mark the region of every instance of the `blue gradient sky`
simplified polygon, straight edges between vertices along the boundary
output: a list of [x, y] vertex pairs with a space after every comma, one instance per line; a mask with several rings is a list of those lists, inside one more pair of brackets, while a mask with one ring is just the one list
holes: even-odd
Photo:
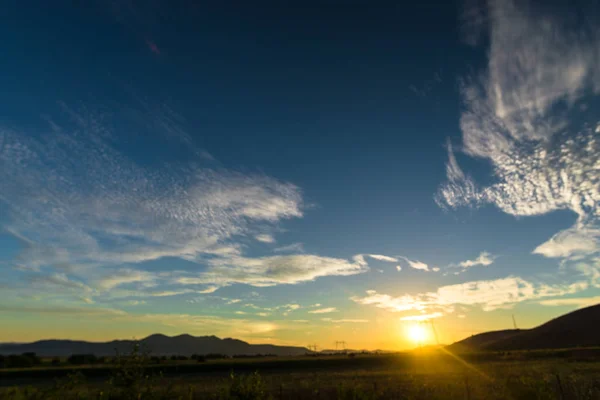
[[595, 6], [512, 2], [427, 4], [312, 2], [283, 5], [272, 2], [195, 5], [184, 2], [95, 2], [77, 7], [61, 3], [7, 6], [0, 25], [3, 59], [0, 71], [0, 320], [9, 329], [0, 332], [0, 341], [66, 337], [100, 340], [162, 332], [232, 336], [255, 342], [329, 346], [337, 339], [364, 348], [402, 348], [412, 345], [402, 332], [413, 320], [434, 318], [446, 343], [477, 331], [510, 327], [513, 312], [523, 328], [599, 300], [600, 292], [600, 180], [597, 96], [600, 86], [598, 15]]

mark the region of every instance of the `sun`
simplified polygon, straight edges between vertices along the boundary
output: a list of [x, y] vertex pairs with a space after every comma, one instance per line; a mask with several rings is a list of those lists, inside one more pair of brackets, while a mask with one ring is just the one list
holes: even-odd
[[418, 344], [422, 344], [426, 340], [428, 335], [426, 330], [423, 326], [416, 324], [412, 325], [408, 328], [408, 337], [414, 342]]

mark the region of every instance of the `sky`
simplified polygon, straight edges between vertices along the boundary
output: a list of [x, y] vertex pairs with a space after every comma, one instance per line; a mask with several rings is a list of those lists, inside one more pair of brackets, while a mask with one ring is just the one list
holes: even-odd
[[480, 332], [514, 327], [531, 328], [556, 316], [600, 301], [600, 31], [598, 2], [469, 1], [404, 3], [375, 1], [219, 2], [99, 0], [80, 4], [39, 2], [37, 8], [11, 1], [1, 15], [0, 127], [0, 342], [20, 342], [51, 338], [98, 340], [142, 338], [153, 333], [214, 335], [261, 343], [334, 348], [337, 340], [351, 348], [399, 350], [416, 346], [407, 333], [416, 324], [433, 322], [442, 344]]

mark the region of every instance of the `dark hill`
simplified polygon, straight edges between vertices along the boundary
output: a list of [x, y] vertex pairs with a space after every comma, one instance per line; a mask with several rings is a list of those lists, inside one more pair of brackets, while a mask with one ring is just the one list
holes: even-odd
[[508, 330], [482, 333], [455, 343], [449, 346], [450, 350], [456, 351], [467, 350], [491, 350], [495, 351], [537, 349], [550, 349], [600, 346], [600, 335], [598, 331], [600, 324], [600, 305], [596, 305], [574, 311], [551, 320], [544, 324], [532, 329], [522, 330]]
[[452, 344], [448, 348], [452, 351], [460, 351], [477, 350], [482, 349], [496, 342], [510, 337], [524, 331], [517, 329], [508, 329], [510, 330], [493, 331], [477, 334]]
[[[155, 334], [139, 341], [143, 349], [153, 355], [182, 355], [189, 356], [193, 354], [222, 354], [230, 356], [237, 355], [246, 355], [269, 354], [280, 356], [290, 356], [311, 353], [305, 347], [279, 346], [266, 344], [254, 345], [240, 340], [227, 338], [221, 339], [215, 336], [208, 336], [196, 337], [189, 335], [182, 335], [171, 337], [160, 334]], [[21, 354], [27, 352], [33, 352], [40, 356], [67, 356], [73, 354], [94, 354], [98, 356], [113, 356], [115, 352], [124, 353], [130, 352], [135, 342], [131, 340], [119, 340], [107, 342], [94, 342], [63, 340], [44, 340], [25, 344], [0, 344], [0, 354]]]

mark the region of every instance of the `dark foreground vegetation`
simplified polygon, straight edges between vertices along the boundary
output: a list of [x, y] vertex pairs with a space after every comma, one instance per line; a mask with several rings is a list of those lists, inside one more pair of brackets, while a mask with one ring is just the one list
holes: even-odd
[[[261, 358], [184, 360], [159, 358], [160, 363], [135, 347], [130, 354], [111, 358], [109, 365], [54, 366], [31, 366], [0, 371], [0, 399], [236, 399], [240, 400], [263, 399], [453, 399], [600, 399], [600, 349], [577, 349], [546, 351], [474, 353], [457, 356], [438, 350], [382, 355], [350, 355]], [[83, 362], [87, 358], [78, 356], [70, 362]]]

